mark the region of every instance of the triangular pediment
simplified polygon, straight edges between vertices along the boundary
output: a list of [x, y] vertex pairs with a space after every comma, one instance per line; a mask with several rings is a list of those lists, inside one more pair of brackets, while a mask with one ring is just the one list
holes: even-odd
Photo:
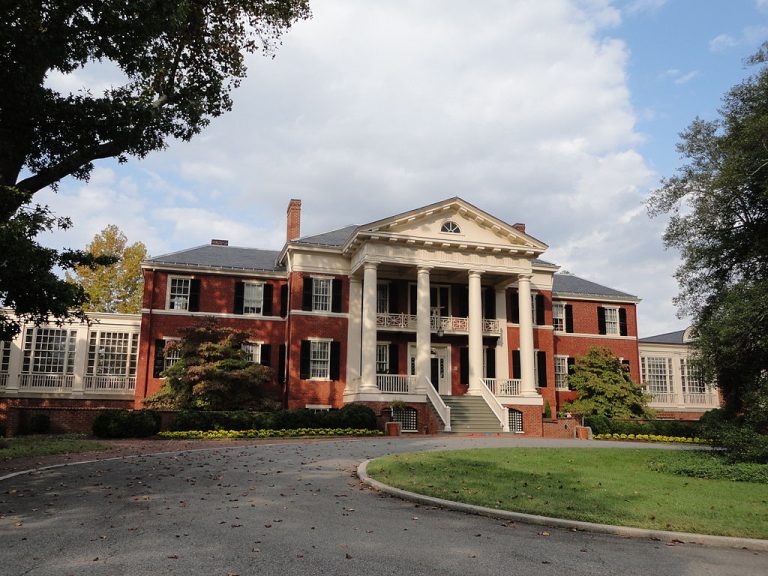
[[478, 208], [460, 198], [456, 197], [364, 225], [359, 227], [357, 235], [376, 236], [383, 238], [434, 242], [437, 245], [446, 243], [453, 244], [482, 245], [523, 249], [539, 253], [547, 249], [547, 245], [528, 235], [521, 230]]

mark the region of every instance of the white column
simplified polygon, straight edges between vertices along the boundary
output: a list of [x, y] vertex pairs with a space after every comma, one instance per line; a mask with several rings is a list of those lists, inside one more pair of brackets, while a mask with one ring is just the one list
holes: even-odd
[[500, 336], [497, 340], [497, 344], [495, 352], [496, 370], [496, 377], [499, 379], [507, 379], [510, 377], [509, 366], [508, 333], [507, 328], [507, 310], [506, 287], [502, 288], [496, 288], [495, 294], [496, 302], [496, 319], [501, 331]]
[[481, 272], [472, 269], [469, 273], [469, 386], [468, 393], [473, 394], [479, 394], [479, 387], [482, 386], [481, 380], [483, 376], [482, 367], [483, 363], [482, 322], [481, 277]]
[[74, 376], [72, 389], [71, 391], [73, 396], [83, 396], [85, 392], [84, 387], [84, 378], [86, 371], [86, 367], [88, 347], [88, 341], [90, 329], [86, 324], [80, 324], [77, 329], [75, 354], [74, 359]]
[[534, 368], [533, 323], [532, 318], [532, 307], [530, 287], [531, 275], [520, 275], [518, 279], [519, 314], [519, 329], [521, 372], [521, 396], [537, 396]]
[[20, 384], [20, 377], [23, 366], [23, 356], [24, 336], [27, 325], [22, 324], [20, 333], [11, 340], [8, 378], [5, 391], [6, 395], [17, 395]]
[[431, 320], [430, 315], [430, 267], [419, 267], [417, 273], [417, 324], [416, 347], [416, 390], [423, 390], [426, 384], [426, 379], [430, 377]]
[[362, 318], [362, 283], [359, 277], [350, 277], [349, 313], [348, 324], [347, 353], [347, 364], [345, 393], [353, 393], [358, 391], [360, 384], [361, 340]]
[[361, 361], [361, 388], [367, 390], [376, 389], [376, 340], [377, 336], [376, 315], [377, 277], [377, 262], [364, 262], [362, 317], [362, 331], [361, 346], [362, 350]]

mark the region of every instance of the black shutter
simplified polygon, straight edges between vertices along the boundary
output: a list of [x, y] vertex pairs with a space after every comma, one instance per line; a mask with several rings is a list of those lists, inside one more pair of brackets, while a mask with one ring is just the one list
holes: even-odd
[[288, 301], [288, 285], [283, 283], [280, 287], [280, 316], [284, 319], [287, 315]]
[[330, 347], [330, 368], [329, 375], [331, 380], [339, 380], [340, 376], [340, 342], [332, 341]]
[[193, 312], [199, 311], [200, 291], [200, 279], [192, 279], [190, 283], [190, 290], [188, 311]]
[[574, 333], [573, 312], [573, 307], [569, 304], [564, 305], [565, 311], [565, 328], [567, 333]]
[[342, 281], [339, 279], [333, 279], [331, 283], [331, 312], [341, 312], [342, 296]]
[[513, 323], [519, 324], [519, 307], [518, 290], [509, 290], [510, 297], [508, 309], [508, 320]]
[[302, 306], [302, 310], [307, 311], [312, 311], [313, 280], [311, 277], [304, 277], [303, 280]]
[[537, 383], [539, 387], [547, 387], [547, 360], [545, 351], [537, 351], [536, 355], [538, 376], [538, 383]]
[[309, 379], [310, 375], [311, 344], [310, 341], [303, 340], [305, 341], [301, 341], [300, 358], [300, 379]]
[[468, 347], [460, 347], [460, 384], [469, 384], [469, 351]]
[[271, 352], [272, 346], [269, 344], [262, 344], [260, 348], [260, 360], [261, 365], [270, 367], [272, 365], [271, 358]]
[[601, 307], [598, 307], [597, 310], [598, 324], [599, 334], [604, 335], [606, 334], [605, 308]]
[[284, 384], [286, 380], [285, 376], [286, 360], [286, 344], [280, 344], [278, 351], [278, 373], [277, 375], [279, 384]]
[[409, 315], [417, 315], [417, 284], [409, 284]]
[[496, 361], [495, 363], [496, 354], [495, 356], [496, 349], [491, 347], [485, 348], [486, 360], [486, 378], [496, 378]]
[[440, 316], [445, 317], [450, 316], [449, 288], [446, 286], [439, 287], [440, 309]]
[[239, 281], [235, 283], [234, 306], [234, 314], [243, 314], [244, 300], [244, 283]]
[[574, 372], [576, 360], [574, 357], [568, 357], [567, 360], [567, 371], [568, 375], [572, 375]]
[[388, 308], [387, 312], [392, 313], [400, 313], [401, 311], [399, 305], [399, 290], [400, 286], [395, 283], [390, 283], [388, 286]]
[[394, 343], [390, 343], [388, 352], [389, 356], [389, 374], [399, 374], [399, 348], [398, 344]]
[[160, 378], [162, 372], [164, 368], [164, 354], [165, 340], [161, 339], [156, 339], [155, 342], [154, 359], [153, 374], [153, 378]]
[[536, 318], [536, 324], [542, 326], [545, 324], [545, 316], [544, 312], [545, 304], [544, 296], [542, 294], [538, 294], [535, 296]]
[[467, 318], [469, 314], [469, 306], [468, 287], [464, 285], [458, 285], [457, 288], [457, 305], [458, 303], [457, 317]]
[[495, 290], [492, 286], [485, 289], [485, 299], [484, 314], [484, 318], [489, 319], [496, 319], [496, 309]]
[[273, 285], [270, 283], [265, 283], [263, 286], [263, 291], [262, 316], [272, 316], [273, 312]]
[[627, 323], [627, 311], [623, 308], [619, 308], [619, 319], [620, 335], [624, 336], [628, 336]]
[[512, 379], [521, 379], [521, 358], [519, 350], [512, 350]]

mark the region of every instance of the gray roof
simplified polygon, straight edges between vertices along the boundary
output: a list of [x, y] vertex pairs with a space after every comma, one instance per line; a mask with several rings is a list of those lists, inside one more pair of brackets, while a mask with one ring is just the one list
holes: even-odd
[[684, 344], [684, 335], [687, 330], [681, 330], [677, 331], [638, 339], [640, 343], [674, 344]]
[[284, 266], [277, 266], [276, 262], [279, 252], [277, 251], [228, 246], [210, 245], [203, 245], [197, 247], [149, 258], [145, 263], [150, 264], [159, 264], [221, 269], [264, 271], [285, 271]]
[[570, 274], [561, 274], [553, 275], [553, 293], [557, 295], [584, 296], [598, 296], [604, 298], [615, 299], [619, 300], [626, 299], [638, 300], [636, 296], [601, 285]]
[[326, 246], [339, 247], [343, 246], [346, 242], [359, 227], [356, 225], [350, 225], [343, 228], [311, 236], [302, 237], [297, 240], [293, 241], [294, 243], [315, 245]]

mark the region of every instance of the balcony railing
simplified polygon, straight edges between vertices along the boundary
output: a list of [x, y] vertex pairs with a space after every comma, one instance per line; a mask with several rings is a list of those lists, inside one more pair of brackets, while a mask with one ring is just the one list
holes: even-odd
[[50, 391], [71, 390], [74, 382], [74, 374], [29, 373], [19, 375], [19, 388], [23, 390], [39, 390]]
[[84, 387], [86, 391], [95, 392], [126, 392], [133, 393], [135, 389], [135, 378], [131, 377], [111, 375], [86, 375], [84, 378]]
[[719, 406], [719, 398], [716, 392], [705, 392], [703, 393], [684, 393], [683, 396], [684, 403], [687, 405], [704, 406]]
[[8, 379], [8, 374], [6, 373], [0, 373], [0, 389], [2, 389], [6, 388]]
[[413, 388], [414, 376], [404, 375], [376, 374], [376, 378], [377, 388], [384, 393], [409, 393]]
[[[469, 333], [469, 319], [465, 317], [459, 317], [449, 316], [445, 317], [432, 315], [430, 318], [430, 328], [432, 332], [436, 332], [441, 329], [445, 333]], [[387, 329], [387, 328], [416, 330], [417, 326], [417, 315], [390, 313], [379, 313], [377, 316], [377, 327]], [[499, 321], [495, 319], [483, 319], [482, 327], [483, 333], [494, 334], [501, 334], [501, 327]]]
[[519, 396], [521, 387], [521, 379], [506, 379], [484, 378], [483, 381], [488, 389], [496, 396]]

